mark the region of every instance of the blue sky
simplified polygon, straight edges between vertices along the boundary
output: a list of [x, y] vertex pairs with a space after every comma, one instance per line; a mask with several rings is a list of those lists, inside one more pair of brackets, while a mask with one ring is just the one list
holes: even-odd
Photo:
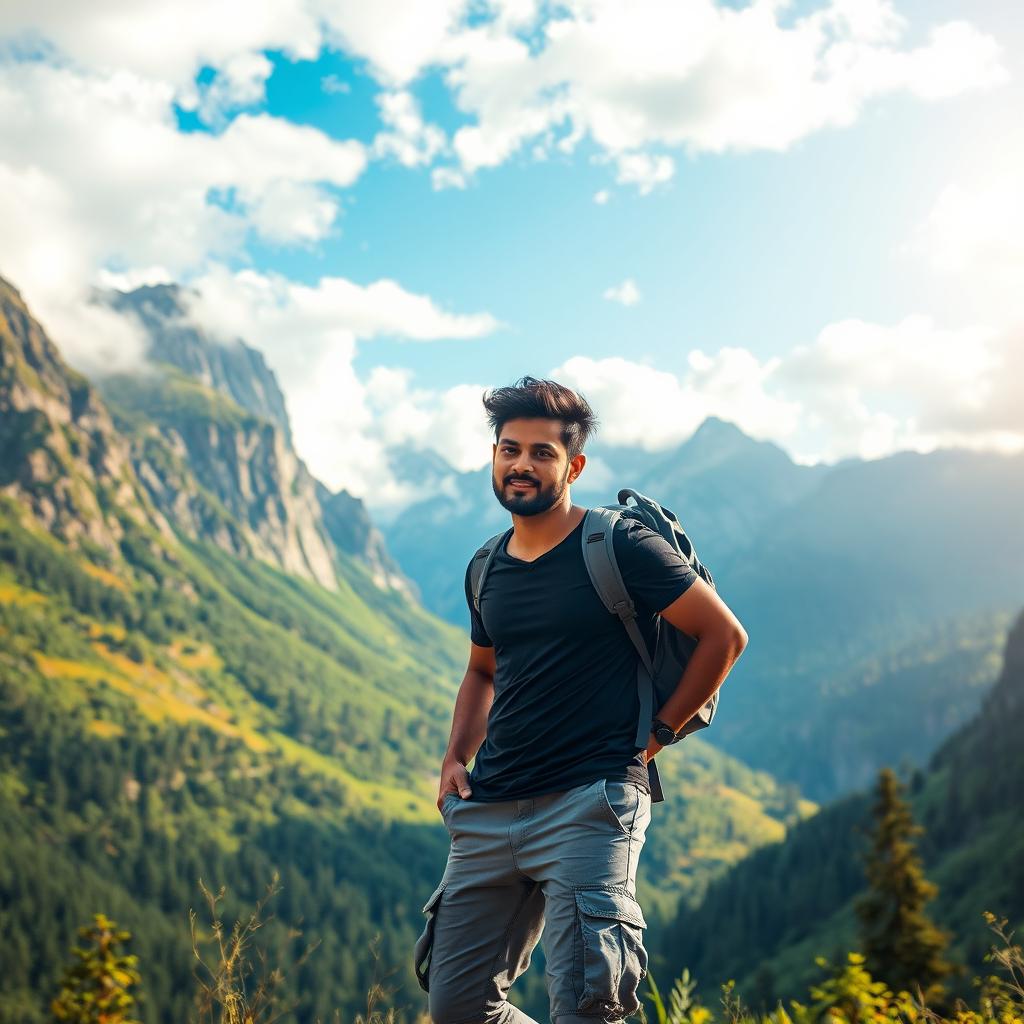
[[[130, 325], [100, 324], [81, 302], [89, 284], [168, 279], [193, 284], [203, 296], [195, 311], [215, 331], [260, 346], [285, 386], [301, 454], [327, 483], [399, 501], [383, 455], [389, 443], [429, 443], [467, 468], [489, 455], [478, 420], [479, 389], [556, 371], [604, 407], [609, 441], [655, 447], [678, 443], [707, 413], [721, 415], [809, 461], [949, 444], [1012, 449], [1024, 445], [1024, 427], [1006, 380], [1020, 361], [1021, 212], [1012, 186], [1024, 164], [1020, 112], [1024, 17], [1007, 4], [867, 0], [727, 5], [733, 15], [760, 9], [759, 18], [728, 20], [725, 5], [587, 2], [552, 12], [524, 0], [494, 0], [463, 11], [456, 0], [362, 8], [341, 5], [333, 23], [320, 24], [304, 0], [287, 0], [267, 24], [231, 23], [232, 1], [177, 8], [180, 39], [161, 39], [166, 0], [113, 5], [107, 23], [89, 22], [71, 4], [37, 15], [27, 4], [0, 17], [0, 174], [14, 228], [0, 245], [0, 271], [23, 289], [70, 357], [89, 372], [140, 356]], [[404, 134], [381, 113], [388, 96], [409, 114]], [[804, 28], [817, 17], [821, 35], [812, 67]], [[65, 143], [100, 130], [95, 155]], [[52, 274], [53, 238], [61, 239], [62, 287]], [[42, 251], [33, 223], [45, 227], [51, 249]], [[701, 59], [684, 71], [688, 49]]]
[[[950, 137], [967, 146], [991, 94], [927, 103], [901, 96], [870, 104], [855, 125], [824, 130], [782, 153], [702, 154], [682, 161], [673, 181], [651, 196], [615, 187], [606, 165], [593, 164], [594, 147], [539, 163], [523, 155], [498, 170], [481, 173], [468, 190], [433, 191], [427, 174], [391, 162], [375, 166], [346, 199], [336, 235], [305, 251], [289, 247], [257, 248], [247, 257], [311, 284], [327, 272], [366, 282], [389, 276], [455, 310], [489, 309], [508, 327], [486, 340], [420, 346], [397, 339], [381, 339], [361, 350], [357, 364], [366, 371], [381, 362], [410, 366], [424, 386], [445, 387], [459, 379], [504, 381], [517, 373], [545, 370], [555, 354], [585, 351], [596, 357], [624, 353], [675, 371], [683, 370], [687, 348], [741, 344], [766, 357], [813, 337], [823, 323], [850, 316], [886, 320], [951, 299], [944, 312], [961, 317], [974, 314], [968, 293], [950, 293], [893, 251], [923, 217], [958, 155]], [[379, 88], [362, 63], [335, 52], [297, 63], [275, 53], [264, 110], [298, 123], [312, 125], [334, 137], [371, 141], [381, 125], [373, 99]], [[438, 73], [415, 84], [425, 117], [451, 132], [467, 119], [454, 109]], [[607, 288], [629, 276], [644, 295], [637, 309], [612, 308], [600, 297]], [[320, 82], [332, 75], [351, 91], [326, 93]], [[604, 188], [614, 192], [606, 205], [597, 207], [592, 197]], [[935, 12], [918, 11], [918, 24], [938, 23]], [[985, 25], [976, 8], [971, 21]]]

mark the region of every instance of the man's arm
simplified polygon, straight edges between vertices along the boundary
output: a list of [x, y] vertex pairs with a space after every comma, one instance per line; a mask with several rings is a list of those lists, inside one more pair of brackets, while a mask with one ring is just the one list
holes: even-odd
[[[712, 587], [699, 576], [682, 595], [660, 613], [667, 622], [698, 641], [674, 692], [655, 715], [677, 731], [697, 713], [717, 690], [746, 646], [749, 638], [742, 625]], [[647, 760], [651, 759], [662, 747], [651, 735], [647, 751]]]
[[456, 791], [463, 799], [471, 796], [467, 764], [475, 755], [485, 738], [487, 718], [493, 699], [493, 679], [495, 671], [495, 649], [471, 643], [469, 663], [458, 693], [453, 714], [453, 721], [447, 751], [442, 765], [437, 804], [439, 811], [446, 794]]

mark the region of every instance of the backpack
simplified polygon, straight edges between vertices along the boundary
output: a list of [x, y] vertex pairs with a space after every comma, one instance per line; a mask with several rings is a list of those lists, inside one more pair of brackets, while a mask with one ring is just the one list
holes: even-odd
[[[656, 617], [657, 636], [653, 658], [636, 623], [636, 609], [626, 589], [614, 555], [613, 532], [620, 520], [626, 518], [638, 520], [663, 537], [692, 567], [708, 585], [715, 587], [711, 573], [698, 559], [693, 545], [673, 512], [635, 490], [622, 488], [617, 494], [618, 504], [588, 509], [583, 524], [583, 552], [585, 564], [596, 591], [609, 612], [618, 616], [638, 653], [637, 680], [640, 709], [635, 745], [641, 748], [647, 747], [655, 704], [660, 708], [674, 691], [698, 641]], [[480, 599], [487, 573], [498, 549], [513, 530], [509, 529], [489, 539], [475, 554], [470, 571], [474, 606], [479, 614]], [[718, 702], [717, 690], [705, 704], [680, 730], [673, 742], [711, 724]], [[656, 766], [652, 760], [649, 765], [653, 801], [663, 799]], [[628, 498], [633, 498], [635, 505], [628, 505]]]

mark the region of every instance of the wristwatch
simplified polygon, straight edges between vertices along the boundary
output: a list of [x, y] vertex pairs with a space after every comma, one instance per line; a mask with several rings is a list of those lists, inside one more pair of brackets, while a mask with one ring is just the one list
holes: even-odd
[[675, 741], [677, 734], [671, 727], [656, 717], [652, 722], [651, 731], [654, 735], [657, 742], [663, 746], [667, 746]]

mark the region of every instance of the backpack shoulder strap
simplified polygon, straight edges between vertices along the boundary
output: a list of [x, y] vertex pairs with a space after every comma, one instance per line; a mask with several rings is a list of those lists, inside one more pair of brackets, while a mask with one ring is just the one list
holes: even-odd
[[654, 669], [650, 654], [636, 621], [636, 609], [625, 585], [615, 557], [613, 540], [614, 530], [621, 517], [620, 511], [613, 508], [599, 507], [588, 510], [585, 517], [582, 542], [584, 561], [594, 587], [608, 611], [617, 615], [625, 628], [639, 656], [637, 683], [640, 702], [640, 713], [635, 743], [640, 747], [647, 746], [653, 712], [653, 683]]
[[493, 536], [478, 549], [471, 564], [470, 572], [472, 593], [475, 611], [479, 614], [480, 610], [480, 598], [486, 577], [497, 551], [507, 536], [512, 533], [512, 527], [501, 533]]

